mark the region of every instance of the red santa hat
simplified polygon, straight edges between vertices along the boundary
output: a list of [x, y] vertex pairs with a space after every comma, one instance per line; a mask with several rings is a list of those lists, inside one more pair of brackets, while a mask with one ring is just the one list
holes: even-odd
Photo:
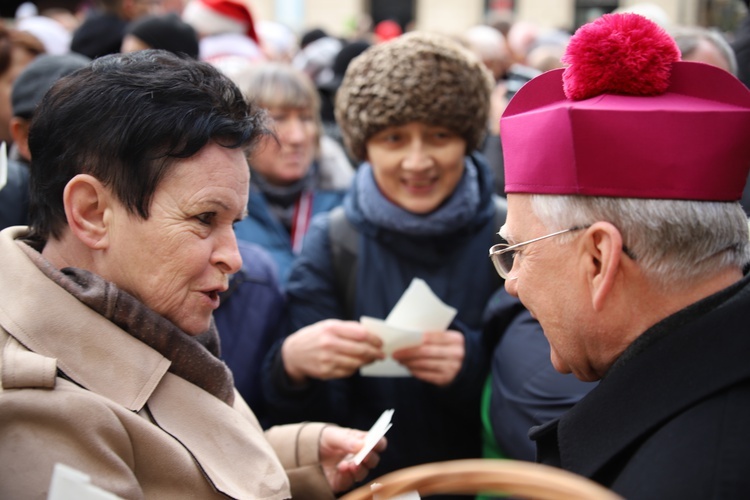
[[750, 166], [750, 91], [734, 76], [716, 67], [701, 63], [679, 61], [679, 52], [673, 39], [658, 25], [637, 14], [612, 14], [580, 27], [571, 40], [563, 60], [567, 67], [542, 74], [524, 85], [511, 100], [501, 119], [501, 135], [504, 157], [506, 192], [717, 201], [731, 201], [740, 199]]
[[243, 33], [259, 44], [260, 42], [256, 32], [253, 17], [248, 4], [240, 0], [191, 0], [185, 7], [182, 14], [183, 21], [193, 26], [201, 36], [205, 36], [226, 33]]

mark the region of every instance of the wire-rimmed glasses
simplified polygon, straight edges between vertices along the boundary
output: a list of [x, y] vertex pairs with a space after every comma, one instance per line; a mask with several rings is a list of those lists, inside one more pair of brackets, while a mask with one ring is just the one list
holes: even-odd
[[496, 270], [500, 277], [506, 280], [517, 279], [510, 276], [515, 258], [516, 250], [522, 247], [535, 242], [555, 236], [570, 232], [588, 228], [589, 226], [585, 226], [578, 226], [562, 230], [536, 238], [527, 241], [512, 245], [506, 243], [502, 243], [494, 245], [489, 249], [489, 256]]

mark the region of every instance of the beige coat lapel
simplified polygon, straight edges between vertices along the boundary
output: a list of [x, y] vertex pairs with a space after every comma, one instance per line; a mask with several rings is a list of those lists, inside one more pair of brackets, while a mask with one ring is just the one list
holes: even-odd
[[247, 497], [249, 487], [255, 488], [250, 491], [252, 498], [284, 498], [288, 493], [288, 481], [281, 465], [258, 424], [249, 420], [217, 398], [169, 372], [156, 389], [147, 406], [156, 424], [184, 444], [194, 456], [216, 488], [229, 496], [242, 498]]

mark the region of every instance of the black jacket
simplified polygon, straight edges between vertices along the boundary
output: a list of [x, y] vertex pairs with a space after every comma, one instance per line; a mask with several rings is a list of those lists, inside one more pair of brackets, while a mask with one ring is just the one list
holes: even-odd
[[29, 171], [27, 166], [17, 161], [8, 159], [7, 182], [5, 186], [0, 189], [0, 229], [16, 225], [28, 225], [29, 197]]
[[623, 353], [597, 387], [561, 418], [535, 429], [531, 438], [537, 441], [539, 460], [591, 478], [629, 499], [658, 499], [689, 498], [712, 499], [750, 498], [750, 277], [667, 318], [647, 331]]

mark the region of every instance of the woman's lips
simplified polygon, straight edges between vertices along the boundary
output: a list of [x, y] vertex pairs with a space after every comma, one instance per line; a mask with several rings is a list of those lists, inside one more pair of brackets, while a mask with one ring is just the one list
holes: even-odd
[[219, 289], [211, 290], [202, 292], [207, 299], [211, 306], [214, 310], [218, 308], [220, 304]]
[[402, 183], [406, 189], [410, 192], [418, 194], [426, 192], [431, 191], [435, 184], [436, 180], [432, 178], [427, 179], [411, 179], [403, 180]]

